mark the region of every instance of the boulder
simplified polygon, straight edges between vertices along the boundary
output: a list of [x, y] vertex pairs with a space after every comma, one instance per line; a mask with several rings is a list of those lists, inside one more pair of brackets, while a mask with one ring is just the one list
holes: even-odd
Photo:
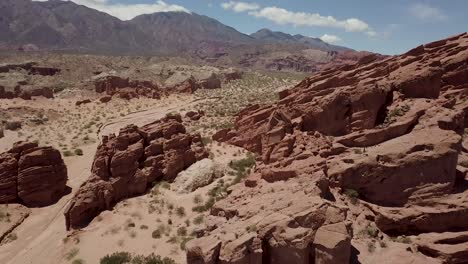
[[210, 75], [202, 78], [198, 80], [198, 81], [200, 85], [203, 89], [214, 89], [221, 88], [221, 81], [219, 77], [216, 73], [211, 73]]
[[11, 121], [6, 121], [5, 125], [5, 129], [8, 130], [16, 131], [17, 130], [21, 129], [22, 125], [22, 123], [21, 121], [13, 120], [9, 120]]
[[91, 103], [91, 100], [89, 99], [83, 99], [85, 100], [80, 100], [75, 103], [76, 106], [78, 106], [86, 104]]
[[50, 147], [38, 147], [36, 143], [22, 142], [17, 142], [9, 151], [0, 155], [0, 203], [20, 202], [29, 207], [37, 207], [46, 206], [54, 203], [66, 193], [67, 169], [59, 151]]
[[226, 71], [228, 72], [223, 73], [223, 79], [224, 83], [228, 83], [232, 81], [242, 79], [244, 74], [243, 72], [236, 70], [230, 69], [232, 70]]
[[315, 235], [314, 241], [315, 253], [315, 264], [346, 264], [350, 263], [351, 251], [351, 238], [352, 236], [349, 224], [348, 227], [344, 222], [340, 222], [335, 224], [327, 225], [320, 227], [317, 231]]
[[174, 182], [175, 190], [181, 193], [187, 193], [192, 192], [199, 188], [210, 184], [214, 180], [215, 168], [214, 162], [210, 159], [203, 159], [190, 166], [188, 169], [183, 171], [178, 174]]
[[185, 116], [186, 117], [192, 121], [196, 121], [200, 120], [203, 115], [204, 117], [204, 112], [202, 111], [190, 111], [186, 113]]
[[18, 184], [17, 182], [18, 197], [26, 206], [33, 207], [50, 205], [55, 202], [65, 194], [66, 190], [66, 183], [68, 179], [67, 174], [67, 169], [59, 151], [50, 147], [38, 147], [22, 152], [19, 160], [18, 161]]

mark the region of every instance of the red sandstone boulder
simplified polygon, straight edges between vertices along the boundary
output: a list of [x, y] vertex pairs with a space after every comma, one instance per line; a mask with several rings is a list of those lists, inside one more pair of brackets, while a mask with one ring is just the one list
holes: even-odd
[[66, 193], [67, 170], [59, 151], [49, 147], [38, 147], [36, 143], [20, 142], [14, 144], [13, 148], [9, 151], [0, 155], [0, 203], [6, 203], [19, 201], [25, 205], [30, 207], [45, 206], [55, 202]]
[[71, 229], [83, 227], [101, 211], [109, 209], [117, 202], [125, 198], [141, 194], [155, 181], [163, 179], [173, 181], [177, 174], [197, 161], [208, 157], [208, 152], [204, 149], [200, 136], [187, 134], [182, 122], [180, 115], [170, 116], [142, 127], [130, 125], [122, 129], [117, 137], [113, 135], [104, 138], [96, 153], [91, 171], [92, 175], [87, 182], [82, 185], [68, 207], [65, 212], [67, 229]]
[[193, 93], [200, 88], [200, 86], [198, 82], [196, 81], [194, 77], [191, 77], [187, 79], [180, 83], [176, 84], [168, 89], [179, 93]]
[[59, 151], [50, 147], [41, 147], [30, 149], [21, 153], [21, 157], [18, 162], [18, 183], [17, 187], [18, 191], [18, 198], [27, 206], [45, 206], [53, 203], [63, 196], [66, 190], [67, 174], [67, 169], [63, 161]]
[[204, 112], [202, 111], [190, 111], [185, 114], [185, 117], [189, 118], [192, 121], [197, 121], [201, 119], [201, 118], [204, 114]]
[[86, 99], [84, 100], [80, 100], [75, 103], [76, 106], [78, 106], [86, 104], [91, 103], [91, 100], [90, 99]]

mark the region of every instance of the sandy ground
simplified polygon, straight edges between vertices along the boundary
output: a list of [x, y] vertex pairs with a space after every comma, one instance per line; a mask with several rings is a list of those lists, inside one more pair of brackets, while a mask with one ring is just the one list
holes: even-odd
[[[5, 137], [0, 139], [0, 152], [8, 150], [15, 141], [25, 140], [55, 147], [61, 151], [68, 169], [69, 184], [73, 191], [55, 204], [44, 208], [32, 208], [30, 215], [14, 231], [18, 238], [0, 246], [0, 264], [47, 264], [70, 263], [81, 260], [81, 263], [98, 263], [103, 256], [119, 251], [148, 255], [152, 253], [173, 259], [178, 263], [186, 263], [183, 245], [203, 223], [209, 212], [195, 212], [191, 209], [197, 205], [202, 205], [211, 198], [208, 193], [217, 186], [227, 185], [235, 178], [234, 173], [223, 173], [230, 170], [227, 165], [230, 161], [246, 157], [246, 152], [240, 148], [218, 143], [208, 143], [208, 149], [217, 169], [217, 179], [210, 185], [186, 194], [177, 193], [175, 183], [162, 185], [145, 195], [119, 202], [112, 211], [103, 212], [85, 229], [72, 233], [66, 233], [65, 226], [64, 209], [78, 187], [89, 177], [91, 164], [98, 144], [102, 135], [118, 132], [120, 128], [133, 124], [140, 126], [153, 122], [169, 113], [178, 112], [184, 116], [185, 112], [193, 110], [202, 110], [206, 115], [199, 121], [190, 121], [184, 118], [184, 124], [190, 133], [197, 132], [201, 134], [205, 142], [210, 142], [209, 137], [218, 129], [232, 126], [233, 116], [246, 105], [274, 101], [276, 87], [291, 86], [296, 81], [251, 74], [241, 80], [230, 83], [221, 89], [197, 91], [194, 95], [174, 95], [158, 100], [144, 98], [129, 100], [114, 99], [104, 105], [97, 101], [98, 96], [92, 93], [84, 94], [81, 90], [64, 92], [53, 99], [38, 97], [30, 101], [20, 99], [8, 100], [0, 100], [0, 119], [9, 121], [17, 120], [22, 122], [22, 128], [17, 131], [5, 130]], [[76, 101], [90, 98], [93, 102], [79, 106], [75, 105]], [[153, 238], [153, 231], [162, 235]], [[81, 151], [83, 155], [79, 156], [77, 151]]]
[[[72, 188], [72, 192], [53, 205], [41, 208], [31, 208], [31, 214], [14, 231], [18, 238], [0, 246], [0, 263], [11, 264], [71, 263], [78, 258], [86, 263], [98, 263], [102, 256], [118, 251], [126, 251], [137, 254], [155, 254], [172, 258], [179, 263], [185, 263], [185, 254], [183, 248], [184, 237], [189, 237], [196, 228], [203, 223], [206, 212], [201, 213], [193, 212], [192, 207], [196, 206], [195, 198], [203, 200], [196, 203], [202, 203], [208, 199], [207, 192], [216, 185], [217, 181], [192, 193], [182, 194], [172, 191], [175, 186], [158, 187], [156, 191], [118, 203], [113, 210], [104, 212], [99, 216], [86, 228], [72, 234], [66, 233], [65, 226], [64, 209], [76, 190], [89, 176], [91, 165], [100, 136], [117, 132], [121, 128], [129, 124], [144, 125], [152, 122], [172, 112], [184, 112], [190, 110], [195, 106], [215, 99], [196, 100], [191, 96], [174, 96], [161, 100], [140, 99], [129, 101], [116, 100], [106, 104], [92, 103], [76, 107], [74, 102], [67, 99], [58, 99], [52, 100], [37, 98], [33, 101], [13, 100], [3, 100], [0, 105], [0, 109], [9, 114], [16, 120], [23, 120], [23, 128], [18, 131], [5, 131], [5, 137], [0, 140], [0, 152], [10, 148], [15, 141], [22, 140], [38, 141], [40, 145], [51, 145], [65, 152], [72, 152], [71, 156], [64, 157], [69, 177], [68, 186]], [[240, 158], [246, 153], [237, 147], [210, 143], [209, 147], [217, 167], [224, 169], [231, 160]], [[49, 118], [44, 124], [33, 124], [27, 121], [30, 115], [36, 114], [39, 109]], [[164, 231], [161, 238], [153, 238], [152, 233], [158, 229]], [[82, 156], [73, 155], [73, 150], [79, 148], [84, 152]], [[193, 131], [198, 123], [188, 123], [188, 127]], [[221, 174], [227, 182], [233, 177]]]

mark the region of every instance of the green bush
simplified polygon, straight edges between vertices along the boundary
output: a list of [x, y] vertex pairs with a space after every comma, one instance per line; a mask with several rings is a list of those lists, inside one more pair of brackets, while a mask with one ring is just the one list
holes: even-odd
[[203, 223], [204, 219], [204, 216], [202, 215], [200, 215], [196, 217], [195, 218], [193, 221], [193, 222], [195, 225], [199, 225], [199, 224]]
[[180, 217], [184, 217], [186, 215], [185, 210], [185, 208], [183, 207], [178, 207], [176, 210], [176, 214]]
[[159, 229], [155, 230], [152, 232], [152, 238], [157, 239], [161, 238], [162, 234], [161, 230]]
[[65, 258], [68, 260], [71, 260], [72, 259], [78, 254], [79, 250], [78, 248], [74, 248], [72, 249], [68, 252], [65, 254]]
[[346, 189], [344, 193], [345, 193], [345, 194], [350, 200], [352, 204], [356, 204], [358, 200], [359, 195], [358, 191], [357, 191], [353, 189]]
[[81, 149], [75, 149], [74, 152], [75, 155], [79, 156], [83, 156], [83, 150]]
[[72, 261], [72, 264], [84, 264], [85, 263], [84, 260], [80, 259], [76, 259]]
[[187, 231], [186, 227], [179, 227], [177, 230], [177, 234], [180, 236], [185, 236], [187, 235]]
[[64, 156], [67, 157], [73, 156], [73, 153], [71, 151], [67, 150], [66, 149], [63, 153]]
[[130, 253], [126, 252], [116, 252], [110, 255], [107, 255], [104, 257], [100, 259], [100, 264], [124, 264], [129, 263], [132, 259], [132, 257]]

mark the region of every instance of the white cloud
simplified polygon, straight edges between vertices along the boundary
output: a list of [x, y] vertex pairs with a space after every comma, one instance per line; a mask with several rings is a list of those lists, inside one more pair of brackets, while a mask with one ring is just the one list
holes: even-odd
[[376, 37], [377, 36], [377, 32], [374, 31], [374, 30], [371, 30], [367, 31], [364, 33], [370, 37]]
[[248, 11], [258, 10], [261, 7], [256, 3], [239, 2], [235, 1], [230, 1], [221, 4], [221, 7], [226, 10], [233, 10], [233, 11], [238, 13]]
[[324, 35], [320, 37], [321, 40], [328, 43], [333, 44], [331, 43], [336, 43], [341, 41], [343, 40], [339, 37], [335, 35], [324, 34]]
[[362, 32], [371, 37], [378, 35], [366, 22], [356, 18], [350, 18], [342, 20], [337, 19], [332, 16], [323, 16], [317, 13], [295, 12], [274, 6], [266, 7], [262, 7], [258, 4], [254, 2], [248, 3], [250, 2], [229, 1], [221, 4], [221, 7], [227, 10], [231, 10], [235, 12], [248, 12], [249, 15], [259, 18], [264, 18], [281, 25], [289, 24], [295, 26], [315, 26], [326, 27], [341, 28], [348, 32]]
[[[149, 14], [159, 12], [168, 12], [172, 11], [179, 12], [185, 12], [190, 13], [190, 11], [184, 7], [179, 5], [175, 5], [166, 3], [165, 1], [159, 0], [152, 4], [117, 4], [112, 3], [108, 0], [69, 0], [81, 5], [85, 5], [86, 6], [109, 14], [118, 18], [122, 20], [129, 20], [139, 15], [145, 14]], [[35, 1], [47, 1], [45, 0], [32, 0]]]
[[430, 6], [426, 4], [418, 3], [417, 3], [410, 6], [409, 11], [411, 15], [421, 20], [430, 21], [439, 21], [447, 19], [447, 17], [443, 12], [443, 11], [435, 7]]
[[317, 13], [293, 12], [282, 8], [274, 7], [266, 7], [256, 11], [252, 11], [248, 13], [256, 17], [265, 18], [276, 23], [281, 24], [291, 24], [295, 26], [315, 26], [328, 27], [341, 28], [349, 32], [364, 32], [372, 30], [369, 25], [363, 21], [356, 18], [350, 18], [343, 20], [339, 20], [331, 16], [323, 16]]

